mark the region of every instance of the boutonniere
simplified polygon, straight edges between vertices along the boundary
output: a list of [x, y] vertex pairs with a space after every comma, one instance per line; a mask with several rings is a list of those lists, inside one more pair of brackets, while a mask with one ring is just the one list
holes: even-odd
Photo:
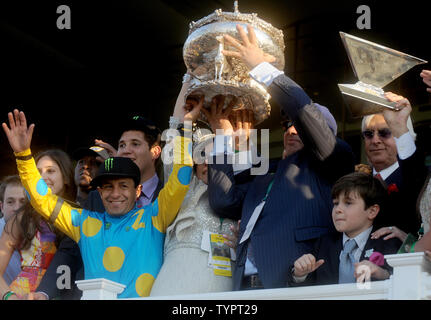
[[383, 266], [384, 264], [384, 255], [379, 252], [373, 252], [368, 260], [378, 266]]
[[394, 192], [399, 192], [399, 190], [396, 184], [394, 183], [393, 183], [389, 185], [388, 186], [387, 190], [389, 195]]
[[374, 251], [374, 249], [368, 249], [370, 250], [366, 250], [364, 257], [366, 258], [370, 258], [372, 254]]

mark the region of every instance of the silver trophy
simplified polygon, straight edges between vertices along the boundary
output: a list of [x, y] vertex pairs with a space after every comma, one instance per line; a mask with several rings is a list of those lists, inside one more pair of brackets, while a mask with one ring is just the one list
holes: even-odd
[[238, 2], [234, 1], [234, 12], [224, 12], [220, 9], [196, 22], [190, 22], [189, 35], [185, 42], [183, 49], [183, 56], [185, 64], [192, 77], [190, 89], [186, 92], [185, 97], [205, 94], [205, 100], [204, 107], [208, 108], [213, 97], [217, 95], [226, 95], [225, 106], [226, 108], [235, 96], [237, 101], [233, 109], [251, 109], [254, 113], [255, 125], [261, 122], [269, 116], [271, 108], [269, 102], [270, 97], [265, 88], [254, 80], [248, 75], [249, 71], [242, 61], [234, 57], [227, 57], [222, 54], [222, 50], [235, 50], [232, 46], [225, 44], [223, 35], [227, 34], [241, 41], [235, 25], [240, 24], [247, 33], [246, 23], [251, 25], [254, 29], [260, 47], [267, 53], [273, 55], [277, 60], [272, 64], [283, 71], [284, 67], [284, 39], [282, 31], [275, 28], [270, 24], [257, 17], [256, 13], [246, 14], [238, 12]]
[[344, 45], [354, 72], [359, 81], [354, 84], [338, 84], [344, 100], [351, 113], [352, 117], [360, 117], [370, 114], [379, 113], [385, 108], [397, 110], [395, 102], [389, 102], [384, 96], [384, 92], [382, 88], [418, 64], [423, 64], [428, 62], [426, 61], [398, 51], [383, 46], [342, 32], [339, 32]]

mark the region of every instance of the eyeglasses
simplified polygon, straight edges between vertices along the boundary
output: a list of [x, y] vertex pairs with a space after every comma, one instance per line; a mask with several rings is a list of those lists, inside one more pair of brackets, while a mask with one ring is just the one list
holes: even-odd
[[366, 139], [372, 139], [374, 136], [374, 132], [377, 131], [378, 136], [383, 139], [387, 139], [391, 137], [391, 131], [387, 128], [382, 128], [384, 129], [372, 130], [366, 130], [362, 132], [362, 137]]

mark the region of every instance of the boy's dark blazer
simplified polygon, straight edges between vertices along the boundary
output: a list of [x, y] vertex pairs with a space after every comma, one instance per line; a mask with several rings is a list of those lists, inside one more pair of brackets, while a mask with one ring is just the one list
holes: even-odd
[[[302, 283], [294, 283], [292, 275], [289, 275], [289, 285], [293, 286], [302, 285], [317, 285], [338, 284], [339, 272], [339, 257], [343, 247], [342, 241], [343, 239], [343, 233], [339, 232], [335, 232], [320, 237], [316, 244], [313, 252], [311, 252], [315, 257], [317, 261], [321, 259], [325, 261], [318, 269], [308, 275], [306, 280]], [[395, 238], [384, 240], [383, 241], [384, 235], [378, 239], [371, 239], [371, 233], [377, 230], [374, 226], [359, 260], [359, 261], [368, 260], [369, 257], [365, 258], [366, 251], [374, 248], [374, 252], [378, 252], [384, 255], [392, 254], [396, 254], [402, 243], [399, 239]], [[381, 267], [387, 270], [392, 274], [392, 267], [389, 266], [385, 260], [384, 265]]]

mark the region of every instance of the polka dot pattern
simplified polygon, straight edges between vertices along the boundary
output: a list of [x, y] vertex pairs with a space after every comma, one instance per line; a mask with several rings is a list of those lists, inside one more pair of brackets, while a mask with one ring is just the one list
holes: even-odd
[[[166, 226], [158, 227], [174, 216], [173, 206], [177, 210], [187, 189], [180, 183], [189, 184], [191, 180], [192, 168], [175, 165], [168, 185], [169, 195], [158, 203], [159, 199], [152, 204], [141, 209], [135, 208], [128, 214], [121, 216], [110, 215], [106, 212], [97, 212], [79, 208], [58, 201], [58, 197], [54, 195], [31, 161], [18, 161], [18, 169], [30, 172], [29, 177], [25, 177], [26, 195], [45, 217], [49, 218], [53, 210], [58, 211], [56, 226], [67, 233], [78, 244], [85, 266], [85, 274], [88, 279], [103, 278], [127, 285], [125, 289], [118, 298], [131, 298], [149, 295], [153, 284], [163, 262], [163, 250]], [[187, 156], [177, 163], [178, 164], [188, 160], [187, 149], [188, 145], [184, 145], [178, 154]], [[131, 227], [137, 222], [137, 230]]]
[[135, 287], [137, 294], [141, 297], [149, 296], [152, 286], [152, 285], [155, 280], [153, 276], [151, 274], [147, 273], [142, 273], [137, 279], [135, 283]]
[[89, 216], [83, 223], [82, 227], [82, 231], [86, 237], [92, 237], [96, 235], [100, 230], [102, 226], [102, 222], [100, 220], [93, 218]]
[[189, 184], [191, 179], [192, 167], [191, 167], [185, 166], [187, 167], [182, 167], [178, 170], [178, 174], [177, 176], [180, 183], [184, 185], [188, 185]]
[[36, 187], [36, 191], [37, 191], [39, 195], [44, 196], [48, 193], [48, 187], [45, 181], [44, 181], [41, 177], [37, 183]]
[[103, 257], [103, 265], [106, 270], [110, 272], [115, 272], [121, 269], [125, 259], [125, 255], [122, 249], [118, 247], [112, 246], [113, 247], [108, 247], [105, 251]]
[[73, 209], [71, 211], [71, 216], [72, 224], [74, 227], [78, 227], [79, 225], [80, 214], [77, 210]]

